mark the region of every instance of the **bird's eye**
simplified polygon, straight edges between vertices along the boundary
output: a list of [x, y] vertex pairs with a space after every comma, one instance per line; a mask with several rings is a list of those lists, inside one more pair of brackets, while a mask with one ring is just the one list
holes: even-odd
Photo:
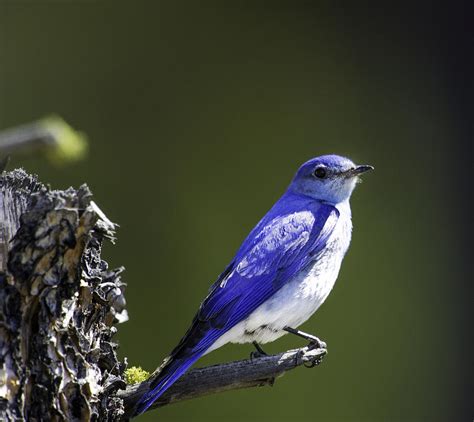
[[314, 176], [320, 179], [324, 179], [327, 175], [327, 170], [323, 167], [317, 167], [314, 171]]

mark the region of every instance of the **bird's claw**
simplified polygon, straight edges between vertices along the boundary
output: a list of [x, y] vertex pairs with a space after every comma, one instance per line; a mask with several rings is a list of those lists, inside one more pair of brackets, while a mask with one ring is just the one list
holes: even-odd
[[309, 333], [306, 338], [310, 341], [309, 342], [308, 348], [311, 349], [327, 349], [327, 343], [321, 340], [317, 337], [313, 335], [309, 335]]
[[256, 350], [250, 353], [250, 360], [256, 359], [268, 356], [268, 355], [260, 346], [256, 341], [253, 341], [252, 343], [256, 349]]
[[303, 365], [307, 368], [314, 368], [314, 367], [319, 365], [322, 361], [324, 355], [321, 355], [321, 356], [311, 361], [307, 362], [306, 361]]
[[320, 363], [320, 360], [313, 360], [315, 361], [306, 362], [303, 364], [305, 367], [310, 369], [316, 366]]
[[327, 345], [326, 342], [323, 341], [316, 337], [314, 339], [310, 340], [309, 347], [309, 348], [314, 349], [314, 348], [323, 349], [327, 349]]
[[252, 360], [262, 358], [268, 356], [268, 354], [259, 352], [257, 351], [252, 351], [250, 354], [250, 361], [254, 361]]
[[[327, 354], [326, 345], [324, 342], [320, 342], [322, 343], [316, 347], [310, 348], [314, 350], [314, 348], [319, 349], [320, 353], [313, 359], [309, 361], [303, 363], [303, 365], [307, 368], [312, 368], [319, 365], [322, 361], [325, 355]], [[321, 344], [325, 346], [323, 348]]]

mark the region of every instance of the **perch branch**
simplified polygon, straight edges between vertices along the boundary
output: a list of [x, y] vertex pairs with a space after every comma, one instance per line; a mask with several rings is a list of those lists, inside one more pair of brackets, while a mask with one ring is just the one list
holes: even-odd
[[[151, 406], [149, 410], [182, 401], [231, 390], [269, 385], [273, 385], [275, 379], [290, 370], [302, 365], [314, 366], [319, 364], [326, 353], [326, 349], [316, 349], [309, 347], [304, 347], [277, 354], [250, 359], [230, 362], [192, 370], [175, 383], [170, 389]], [[145, 381], [141, 384], [130, 386], [125, 390], [118, 392], [119, 397], [124, 398], [125, 414], [126, 419], [132, 417], [139, 398], [148, 390], [149, 382]]]

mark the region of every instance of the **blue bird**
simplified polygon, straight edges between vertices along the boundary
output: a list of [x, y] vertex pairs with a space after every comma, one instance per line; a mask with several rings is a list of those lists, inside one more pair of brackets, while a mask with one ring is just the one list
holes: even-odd
[[374, 168], [368, 165], [356, 165], [349, 159], [335, 155], [326, 155], [309, 160], [300, 167], [286, 191], [249, 234], [240, 247], [231, 262], [212, 286], [208, 295], [201, 304], [187, 332], [176, 347], [152, 376], [148, 392], [143, 395], [138, 403], [136, 413], [142, 413], [169, 388], [202, 356], [228, 343], [253, 343], [260, 352], [260, 344], [273, 341], [289, 332], [305, 338], [319, 347], [327, 346], [316, 337], [295, 329], [310, 317], [326, 299], [334, 285], [344, 256], [350, 244], [352, 227], [349, 199], [356, 185], [359, 175]]

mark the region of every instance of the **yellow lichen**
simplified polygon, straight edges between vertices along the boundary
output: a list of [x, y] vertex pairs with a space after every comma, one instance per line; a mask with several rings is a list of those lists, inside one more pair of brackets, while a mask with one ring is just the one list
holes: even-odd
[[136, 384], [144, 381], [149, 378], [150, 374], [149, 372], [145, 370], [140, 367], [133, 366], [125, 370], [124, 374], [126, 383], [129, 384]]

